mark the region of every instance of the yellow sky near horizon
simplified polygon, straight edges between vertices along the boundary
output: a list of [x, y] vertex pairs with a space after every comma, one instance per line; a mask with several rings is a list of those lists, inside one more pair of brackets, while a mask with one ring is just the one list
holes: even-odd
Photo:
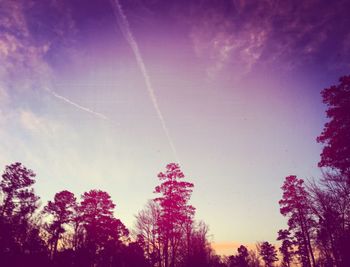
[[237, 249], [242, 245], [244, 245], [249, 250], [256, 250], [256, 244], [254, 243], [247, 243], [243, 244], [238, 242], [212, 242], [211, 245], [217, 254], [225, 256], [233, 255], [237, 253]]

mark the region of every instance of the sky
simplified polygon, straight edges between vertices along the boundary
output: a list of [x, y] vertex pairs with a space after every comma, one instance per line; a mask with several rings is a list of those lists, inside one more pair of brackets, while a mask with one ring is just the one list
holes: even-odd
[[216, 0], [167, 1], [157, 0], [48, 0], [44, 1], [24, 0], [0, 0], [0, 169], [4, 171], [6, 165], [19, 161], [37, 174], [35, 189], [43, 205], [59, 191], [67, 189], [79, 196], [90, 189], [100, 189], [108, 192], [116, 205], [115, 214], [127, 227], [132, 229], [136, 215], [154, 195], [153, 189], [158, 183], [157, 176], [169, 162], [179, 162], [187, 180], [195, 184], [191, 202], [196, 208], [196, 218], [209, 224], [211, 239], [219, 253], [232, 253], [237, 244], [249, 245], [259, 241], [275, 242], [278, 230], [286, 227], [286, 219], [279, 214], [278, 202], [282, 195], [281, 187], [285, 177], [293, 174], [304, 179], [318, 179], [322, 172], [316, 167], [322, 147], [315, 141], [326, 121], [320, 91], [337, 82], [340, 76], [349, 74], [350, 60], [350, 1], [294, 0]]

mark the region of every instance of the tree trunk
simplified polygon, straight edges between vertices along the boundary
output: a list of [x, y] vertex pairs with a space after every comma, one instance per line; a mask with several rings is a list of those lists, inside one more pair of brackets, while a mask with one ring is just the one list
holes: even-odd
[[164, 246], [163, 250], [164, 260], [164, 267], [168, 267], [169, 266], [168, 263], [168, 240], [166, 240]]
[[299, 223], [301, 228], [303, 241], [306, 250], [306, 254], [308, 261], [308, 265], [312, 267], [314, 267], [315, 266], [311, 264], [310, 256], [309, 245], [308, 233], [308, 229], [304, 229], [306, 228], [303, 216], [302, 217], [302, 212], [300, 210], [298, 211]]
[[315, 267], [316, 266], [315, 259], [313, 251], [311, 244], [311, 242], [308, 229], [306, 229], [306, 233], [307, 241], [308, 249], [311, 256], [312, 264], [313, 267]]

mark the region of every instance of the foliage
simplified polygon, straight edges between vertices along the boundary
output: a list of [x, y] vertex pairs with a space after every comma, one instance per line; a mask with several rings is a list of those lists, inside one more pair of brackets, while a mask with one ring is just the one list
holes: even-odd
[[275, 261], [276, 262], [278, 260], [277, 256], [277, 252], [274, 246], [268, 242], [266, 241], [259, 245], [259, 252], [264, 262], [266, 267], [272, 267]]
[[0, 184], [0, 187], [4, 195], [3, 199], [3, 203], [1, 207], [1, 215], [3, 216], [12, 217], [17, 215], [22, 218], [25, 218], [33, 213], [37, 206], [36, 202], [39, 198], [34, 194], [34, 189], [30, 187], [35, 183], [35, 174], [32, 170], [28, 169], [20, 163], [16, 161], [16, 163], [6, 166], [5, 171], [2, 176], [2, 180]]
[[99, 261], [108, 259], [111, 261], [115, 261], [114, 256], [110, 252], [114, 250], [116, 251], [120, 249], [120, 239], [128, 236], [129, 232], [119, 219], [114, 218], [113, 211], [115, 205], [112, 201], [108, 193], [100, 190], [90, 190], [89, 192], [85, 192], [82, 196], [82, 201], [79, 207], [81, 221], [81, 225], [84, 230], [85, 235], [83, 244], [81, 244], [81, 251], [87, 254], [90, 264], [95, 264]]
[[248, 267], [249, 265], [249, 254], [248, 250], [245, 246], [241, 245], [237, 250], [237, 253], [238, 254], [229, 256], [228, 261], [228, 266], [231, 267]]
[[[159, 203], [160, 209], [160, 214], [157, 223], [160, 244], [162, 252], [159, 260], [163, 262], [165, 267], [174, 266], [179, 262], [184, 262], [189, 257], [191, 232], [195, 208], [191, 205], [188, 204], [194, 184], [180, 180], [184, 178], [183, 172], [180, 169], [179, 165], [175, 163], [171, 163], [166, 166], [166, 173], [162, 172], [157, 175], [162, 184], [156, 186], [154, 193], [162, 195], [154, 199], [155, 202]], [[179, 255], [178, 251], [181, 244], [183, 244], [187, 249], [187, 255]]]
[[312, 244], [312, 236], [315, 224], [310, 205], [309, 195], [305, 189], [303, 180], [293, 175], [287, 177], [282, 187], [283, 193], [282, 199], [279, 201], [281, 214], [288, 217], [288, 222], [289, 230], [292, 235], [294, 242], [298, 249], [296, 252], [304, 266], [315, 266], [315, 259]]
[[289, 267], [292, 261], [293, 251], [293, 242], [290, 236], [290, 234], [289, 230], [279, 230], [277, 239], [278, 241], [282, 241], [281, 248], [280, 246], [279, 250], [282, 255], [282, 266], [285, 267]]
[[74, 194], [66, 190], [60, 192], [55, 194], [54, 201], [49, 201], [44, 208], [43, 213], [52, 215], [53, 219], [48, 223], [48, 231], [51, 235], [49, 242], [51, 246], [51, 258], [55, 255], [57, 251], [58, 242], [61, 236], [66, 230], [63, 226], [72, 222], [77, 208], [76, 198], [75, 198]]
[[41, 258], [46, 254], [46, 249], [43, 241], [40, 237], [40, 233], [37, 226], [32, 220], [33, 215], [38, 206], [37, 202], [39, 198], [35, 193], [32, 187], [35, 182], [35, 173], [18, 162], [5, 166], [5, 169], [0, 183], [0, 187], [3, 197], [0, 209], [0, 257], [3, 264], [23, 265], [27, 262], [46, 262]]
[[320, 167], [328, 167], [339, 172], [344, 175], [346, 175], [348, 179], [350, 179], [350, 104], [350, 76], [344, 76], [339, 79], [340, 84], [324, 89], [322, 92], [323, 101], [328, 107], [326, 113], [330, 121], [326, 123], [323, 132], [316, 140], [324, 145], [319, 164]]

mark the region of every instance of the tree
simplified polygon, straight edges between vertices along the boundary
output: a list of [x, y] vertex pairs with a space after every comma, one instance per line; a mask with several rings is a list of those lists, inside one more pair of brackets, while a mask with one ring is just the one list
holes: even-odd
[[274, 246], [268, 242], [266, 241], [259, 245], [259, 252], [264, 262], [266, 267], [272, 267], [274, 262], [275, 262], [278, 260], [277, 256], [277, 252]]
[[2, 180], [0, 184], [0, 187], [3, 193], [3, 203], [1, 209], [1, 216], [6, 216], [10, 217], [14, 215], [19, 213], [24, 216], [32, 214], [37, 207], [36, 203], [39, 198], [34, 194], [34, 190], [30, 187], [35, 183], [35, 174], [32, 170], [28, 169], [20, 163], [16, 161], [16, 163], [9, 165], [5, 167], [5, 171], [2, 176]]
[[349, 184], [350, 182], [350, 111], [350, 75], [341, 77], [338, 85], [327, 88], [322, 91], [323, 102], [328, 106], [326, 113], [330, 121], [326, 123], [322, 133], [317, 139], [317, 142], [324, 144], [320, 162], [318, 163], [319, 167], [327, 167], [335, 171], [338, 171], [347, 177]]
[[171, 163], [166, 166], [166, 173], [162, 172], [158, 174], [158, 179], [163, 182], [156, 187], [154, 193], [162, 195], [154, 200], [159, 203], [161, 210], [158, 226], [160, 235], [160, 241], [162, 245], [162, 259], [164, 263], [164, 267], [168, 267], [170, 262], [170, 266], [174, 267], [177, 261], [178, 251], [181, 239], [185, 234], [186, 241], [187, 239], [186, 246], [187, 254], [189, 254], [190, 229], [193, 222], [193, 217], [196, 209], [191, 205], [188, 204], [194, 185], [191, 183], [180, 180], [184, 178], [183, 172], [180, 169], [179, 165], [175, 163]]
[[311, 189], [314, 197], [314, 212], [319, 219], [318, 240], [320, 246], [327, 261], [331, 261], [337, 266], [350, 266], [350, 256], [346, 249], [350, 246], [350, 147], [349, 143], [350, 137], [350, 76], [344, 76], [339, 79], [339, 84], [326, 88], [321, 92], [324, 104], [328, 107], [326, 114], [329, 120], [325, 125], [321, 134], [316, 140], [324, 145], [321, 155], [321, 159], [318, 165], [323, 168], [323, 178], [318, 185], [313, 185]]
[[35, 212], [38, 206], [38, 201], [39, 197], [35, 194], [32, 186], [35, 182], [35, 173], [18, 162], [6, 166], [0, 183], [0, 187], [2, 195], [2, 202], [0, 208], [0, 254], [1, 262], [6, 265], [17, 266], [22, 266], [26, 264], [40, 265], [33, 263], [38, 261], [45, 262], [46, 250], [44, 244], [37, 226], [32, 219]]
[[293, 252], [292, 250], [293, 242], [291, 239], [289, 230], [279, 230], [277, 239], [278, 241], [282, 241], [281, 247], [279, 249], [283, 257], [282, 262], [282, 266], [285, 267], [290, 267], [290, 264], [292, 260]]
[[72, 222], [74, 214], [76, 211], [77, 204], [74, 194], [66, 190], [60, 192], [55, 194], [54, 201], [49, 201], [47, 205], [44, 208], [44, 213], [49, 214], [53, 216], [53, 220], [49, 223], [48, 230], [51, 235], [50, 241], [51, 247], [51, 257], [54, 257], [57, 251], [58, 242], [62, 234], [65, 232], [64, 225]]
[[327, 173], [323, 173], [323, 178], [319, 183], [313, 182], [309, 187], [309, 191], [312, 198], [312, 207], [314, 215], [318, 218], [317, 225], [317, 243], [320, 253], [319, 252], [320, 257], [319, 261], [321, 261], [328, 266], [350, 266], [350, 256], [346, 248], [350, 247], [350, 187], [341, 176], [341, 174]]
[[283, 216], [287, 216], [288, 218], [289, 231], [293, 234], [298, 250], [297, 252], [304, 267], [305, 266], [315, 266], [315, 259], [311, 242], [311, 237], [315, 222], [313, 218], [309, 200], [309, 196], [303, 185], [304, 181], [293, 175], [286, 177], [285, 181], [282, 187], [283, 193], [282, 199], [279, 201], [280, 207], [280, 212]]
[[248, 262], [249, 254], [248, 250], [245, 246], [241, 245], [237, 250], [237, 253], [238, 254], [229, 256], [228, 261], [228, 266], [231, 267], [247, 267], [249, 266]]
[[123, 252], [125, 259], [125, 267], [149, 267], [149, 265], [147, 261], [144, 256], [143, 250], [139, 243], [137, 242], [131, 242], [125, 248]]
[[105, 261], [112, 262], [116, 260], [114, 253], [121, 245], [121, 238], [127, 238], [129, 233], [123, 223], [118, 219], [114, 218], [113, 211], [115, 205], [112, 201], [108, 193], [100, 190], [90, 190], [89, 192], [85, 192], [82, 196], [82, 201], [79, 208], [80, 212], [81, 224], [84, 230], [85, 236], [85, 241], [82, 250], [88, 258], [86, 259], [91, 265], [96, 264], [100, 261]]
[[208, 267], [210, 263], [211, 248], [208, 239], [208, 235], [209, 227], [202, 221], [193, 224], [191, 231], [189, 248], [189, 254], [185, 256], [187, 256], [186, 267]]
[[248, 257], [249, 267], [259, 267], [261, 266], [260, 259], [258, 252], [255, 250], [249, 250], [248, 255]]
[[140, 211], [136, 217], [135, 231], [134, 232], [136, 237], [138, 241], [141, 245], [146, 255], [146, 256], [152, 267], [160, 260], [161, 256], [161, 250], [160, 235], [158, 225], [160, 218], [160, 214], [161, 212], [159, 204], [153, 200], [149, 200], [147, 204], [144, 209]]
[[241, 245], [237, 250], [238, 254], [237, 256], [239, 265], [241, 267], [247, 267], [248, 265], [248, 257], [249, 255], [248, 250], [245, 246]]
[[12, 238], [16, 241], [17, 245], [22, 246], [26, 239], [27, 235], [27, 231], [30, 227], [30, 218], [38, 206], [37, 202], [39, 197], [35, 195], [34, 190], [32, 186], [35, 182], [34, 178], [35, 174], [32, 170], [28, 169], [17, 161], [16, 163], [6, 166], [0, 184], [0, 188], [3, 194], [3, 202], [1, 206], [1, 211], [0, 216], [3, 224], [8, 226], [0, 230], [8, 228], [7, 229], [12, 232]]

